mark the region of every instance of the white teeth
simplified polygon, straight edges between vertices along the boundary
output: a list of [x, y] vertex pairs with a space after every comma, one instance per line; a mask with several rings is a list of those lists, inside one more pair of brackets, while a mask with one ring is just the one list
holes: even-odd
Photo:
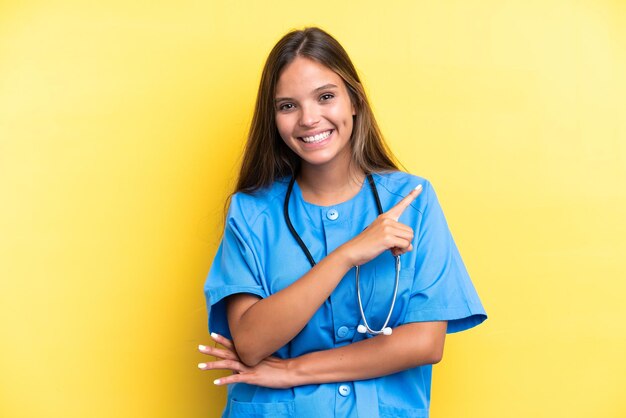
[[333, 130], [331, 130], [318, 134], [314, 136], [304, 137], [302, 137], [302, 140], [307, 143], [312, 143], [319, 142], [329, 137], [332, 131]]

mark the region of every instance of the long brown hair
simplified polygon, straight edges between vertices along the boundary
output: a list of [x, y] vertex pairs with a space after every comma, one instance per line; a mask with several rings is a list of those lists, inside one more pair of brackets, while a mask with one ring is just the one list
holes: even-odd
[[305, 57], [316, 61], [332, 70], [342, 78], [347, 88], [350, 99], [356, 110], [351, 139], [352, 162], [365, 173], [397, 170], [397, 166], [377, 124], [356, 70], [344, 48], [330, 35], [316, 26], [289, 32], [279, 40], [270, 53], [263, 69], [253, 117], [244, 153], [238, 180], [234, 193], [239, 192], [251, 193], [272, 183], [282, 177], [296, 175], [300, 165], [300, 159], [281, 139], [275, 121], [275, 90], [282, 69], [297, 57]]

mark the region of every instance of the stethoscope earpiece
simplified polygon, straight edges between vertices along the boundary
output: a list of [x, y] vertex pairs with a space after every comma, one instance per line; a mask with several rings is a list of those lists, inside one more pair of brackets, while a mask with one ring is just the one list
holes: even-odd
[[[392, 335], [393, 331], [391, 327], [385, 327], [380, 331], [373, 331], [372, 329], [371, 333], [375, 335], [377, 334]], [[368, 331], [365, 325], [360, 324], [357, 328], [357, 332], [361, 334], [365, 334], [369, 332]]]
[[364, 310], [361, 298], [360, 285], [360, 266], [355, 266], [356, 271], [355, 274], [357, 295], [358, 305], [363, 323], [357, 326], [357, 332], [363, 334], [368, 333], [374, 335], [378, 335], [382, 334], [387, 336], [392, 334], [392, 328], [388, 326], [395, 304], [399, 282], [399, 275], [401, 268], [400, 256], [398, 254], [395, 258], [395, 283], [393, 297], [391, 305], [383, 327], [379, 330], [373, 330], [369, 325], [365, 316]]

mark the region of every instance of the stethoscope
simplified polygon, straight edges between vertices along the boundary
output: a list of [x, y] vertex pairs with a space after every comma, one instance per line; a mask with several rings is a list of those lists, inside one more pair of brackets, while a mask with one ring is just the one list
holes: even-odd
[[[355, 266], [356, 285], [358, 304], [363, 324], [358, 325], [357, 332], [363, 334], [368, 333], [374, 335], [382, 334], [387, 335], [392, 335], [392, 328], [388, 326], [394, 307], [396, 299], [399, 282], [399, 276], [401, 268], [400, 257], [398, 254], [395, 258], [395, 283], [393, 297], [389, 311], [383, 327], [379, 330], [373, 330], [369, 325], [366, 319], [362, 303], [359, 278], [360, 266]], [[289, 215], [289, 201], [295, 181], [295, 176], [293, 176], [289, 184], [284, 201], [284, 214], [285, 220], [290, 231], [304, 253], [313, 268], [316, 264], [308, 248], [304, 243], [292, 224]], [[375, 183], [371, 174], [367, 174], [367, 179], [375, 199], [378, 212], [379, 215], [383, 213], [382, 207]]]

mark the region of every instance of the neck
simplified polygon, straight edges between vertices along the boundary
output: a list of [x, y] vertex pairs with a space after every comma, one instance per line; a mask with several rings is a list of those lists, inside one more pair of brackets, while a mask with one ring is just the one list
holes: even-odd
[[348, 163], [338, 167], [317, 166], [303, 165], [297, 180], [302, 193], [303, 197], [307, 202], [322, 206], [328, 206], [340, 203], [349, 200], [359, 192], [365, 179], [365, 173], [360, 169], [356, 167], [352, 164]]

